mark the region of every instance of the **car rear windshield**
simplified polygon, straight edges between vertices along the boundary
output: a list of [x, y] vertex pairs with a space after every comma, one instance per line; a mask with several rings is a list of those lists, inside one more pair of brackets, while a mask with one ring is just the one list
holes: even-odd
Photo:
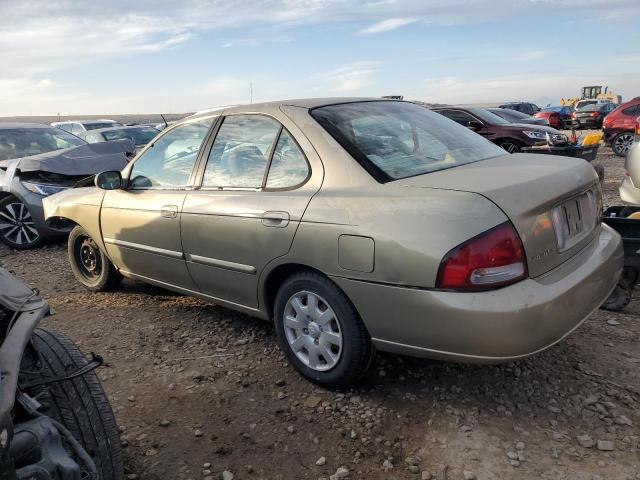
[[56, 128], [14, 128], [0, 129], [0, 160], [20, 158], [31, 156], [52, 151], [64, 149], [79, 146], [85, 144], [83, 140], [63, 130]]
[[106, 128], [117, 126], [121, 125], [120, 124], [112, 122], [106, 122], [102, 123], [98, 122], [93, 122], [89, 123], [84, 123], [83, 126], [84, 126], [86, 130], [90, 130]]
[[407, 102], [371, 101], [333, 105], [312, 109], [310, 113], [361, 165], [379, 181], [384, 182], [433, 172], [504, 155], [504, 150], [477, 134], [451, 120], [424, 107]]

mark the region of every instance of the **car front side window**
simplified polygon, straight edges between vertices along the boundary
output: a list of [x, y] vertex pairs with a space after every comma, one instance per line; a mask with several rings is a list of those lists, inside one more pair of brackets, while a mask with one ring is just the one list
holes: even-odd
[[214, 120], [212, 117], [182, 124], [170, 130], [156, 140], [136, 161], [130, 173], [129, 188], [138, 189], [158, 188], [163, 189], [182, 188], [187, 186], [201, 146], [208, 131]]

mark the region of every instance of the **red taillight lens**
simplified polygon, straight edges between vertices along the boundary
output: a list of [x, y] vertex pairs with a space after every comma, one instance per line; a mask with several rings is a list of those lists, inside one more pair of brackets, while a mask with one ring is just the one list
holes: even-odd
[[576, 113], [572, 113], [571, 116], [573, 118], [577, 118], [577, 117]]
[[444, 258], [441, 263], [436, 284], [437, 288], [445, 289], [474, 291], [487, 290], [514, 283], [527, 277], [528, 273], [524, 249], [520, 238], [511, 222], [506, 222], [464, 243], [450, 251]]
[[598, 112], [594, 112], [589, 116], [593, 117], [597, 117], [601, 114]]

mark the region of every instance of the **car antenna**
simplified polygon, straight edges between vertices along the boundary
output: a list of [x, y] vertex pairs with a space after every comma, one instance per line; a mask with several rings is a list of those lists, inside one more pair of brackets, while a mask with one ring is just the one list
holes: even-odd
[[163, 114], [160, 114], [161, 117], [164, 122], [165, 126], [166, 129], [168, 127], [168, 123]]

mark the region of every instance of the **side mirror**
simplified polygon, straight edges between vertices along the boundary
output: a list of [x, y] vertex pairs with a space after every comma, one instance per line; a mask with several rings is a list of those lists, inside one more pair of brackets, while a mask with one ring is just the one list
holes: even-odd
[[471, 130], [476, 131], [481, 129], [485, 126], [482, 123], [476, 120], [470, 120], [467, 127], [468, 128]]
[[114, 190], [122, 188], [122, 177], [120, 171], [105, 171], [107, 172], [102, 172], [96, 175], [94, 180], [95, 186], [101, 189], [106, 190]]

